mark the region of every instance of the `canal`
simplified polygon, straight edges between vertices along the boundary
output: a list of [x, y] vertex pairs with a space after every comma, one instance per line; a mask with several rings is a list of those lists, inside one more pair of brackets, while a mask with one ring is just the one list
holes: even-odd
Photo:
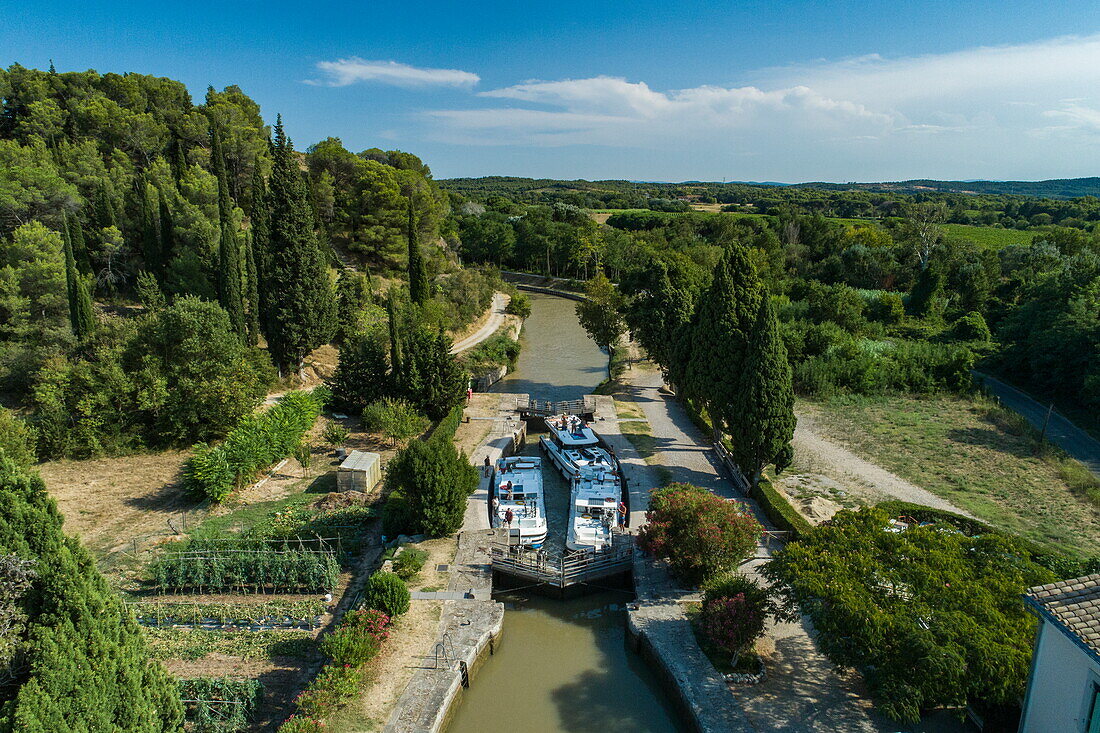
[[[563, 733], [685, 730], [657, 678], [628, 646], [625, 619], [629, 592], [607, 591], [562, 601], [517, 591], [495, 596], [506, 605], [502, 643], [479, 671], [455, 710], [447, 733], [493, 733], [500, 732]], [[515, 371], [493, 387], [493, 391], [527, 393], [539, 399], [558, 400], [576, 399], [589, 392], [605, 378], [607, 356], [593, 343], [577, 322], [574, 301], [533, 292], [531, 317], [526, 321], [521, 338], [523, 346]], [[568, 485], [548, 464], [544, 471], [548, 523], [554, 544], [562, 545], [568, 505]], [[537, 433], [530, 436], [524, 452], [537, 455]]]

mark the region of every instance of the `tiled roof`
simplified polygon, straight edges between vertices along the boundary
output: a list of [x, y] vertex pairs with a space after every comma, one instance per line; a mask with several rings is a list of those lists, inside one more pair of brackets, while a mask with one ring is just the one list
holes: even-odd
[[1100, 573], [1030, 588], [1025, 595], [1025, 599], [1033, 606], [1041, 610], [1075, 636], [1095, 655], [1100, 655]]

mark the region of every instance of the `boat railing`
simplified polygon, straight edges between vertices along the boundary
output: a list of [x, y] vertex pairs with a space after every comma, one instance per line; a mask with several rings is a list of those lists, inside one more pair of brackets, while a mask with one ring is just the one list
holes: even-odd
[[533, 551], [522, 546], [495, 543], [490, 546], [491, 565], [494, 571], [542, 584], [563, 588], [568, 586], [591, 582], [598, 579], [626, 572], [632, 569], [635, 549], [634, 541], [627, 535], [618, 535], [612, 545], [599, 550], [580, 552], [571, 552], [564, 555], [556, 555], [546, 551]]

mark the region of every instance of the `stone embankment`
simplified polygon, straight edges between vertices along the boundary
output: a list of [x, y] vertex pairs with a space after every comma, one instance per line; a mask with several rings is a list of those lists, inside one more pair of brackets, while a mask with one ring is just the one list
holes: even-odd
[[[488, 502], [489, 479], [483, 475], [477, 490], [469, 499], [448, 586], [451, 598], [443, 603], [437, 640], [420, 660], [420, 665], [406, 687], [384, 729], [385, 733], [437, 733], [444, 728], [453, 705], [464, 684], [471, 684], [477, 669], [487, 653], [492, 653], [503, 629], [504, 605], [492, 600], [492, 575], [489, 548], [494, 541], [504, 541], [503, 535], [489, 527]], [[487, 436], [470, 458], [479, 467], [487, 455], [492, 463], [499, 457], [510, 454], [522, 443], [525, 427], [509, 406], [514, 406], [516, 395], [501, 394], [499, 411]]]

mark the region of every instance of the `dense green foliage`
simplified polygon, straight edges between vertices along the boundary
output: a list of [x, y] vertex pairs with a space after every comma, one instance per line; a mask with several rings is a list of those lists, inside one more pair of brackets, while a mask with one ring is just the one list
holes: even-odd
[[272, 545], [254, 542], [213, 542], [191, 541], [180, 548], [169, 550], [154, 562], [150, 570], [156, 587], [161, 592], [191, 590], [199, 592], [229, 592], [258, 593], [273, 590], [277, 592], [322, 592], [335, 590], [340, 567], [334, 553], [326, 550], [294, 549], [293, 545]]
[[232, 491], [250, 481], [258, 471], [291, 454], [299, 444], [303, 435], [313, 424], [320, 413], [320, 406], [313, 396], [304, 392], [293, 392], [283, 396], [278, 403], [266, 411], [249, 415], [240, 421], [220, 445], [197, 445], [184, 468], [184, 487], [193, 494], [218, 501], [225, 499]]
[[383, 572], [376, 572], [369, 578], [366, 589], [365, 604], [369, 607], [383, 612], [392, 617], [401, 615], [408, 611], [410, 602], [410, 593], [403, 579], [395, 573]]
[[731, 571], [752, 554], [762, 529], [744, 504], [723, 499], [702, 488], [687, 484], [674, 483], [652, 492], [645, 525], [639, 533], [639, 544], [648, 552], [659, 558], [667, 558], [674, 573], [687, 583], [697, 585], [722, 573]]
[[787, 604], [808, 614], [814, 623], [820, 648], [834, 664], [861, 669], [880, 710], [895, 719], [915, 722], [923, 709], [938, 706], [961, 706], [971, 702], [1010, 706], [1020, 700], [1028, 671], [1034, 623], [1018, 599], [1026, 588], [1054, 580], [1054, 574], [1030, 560], [1028, 553], [1013, 540], [997, 533], [971, 537], [942, 525], [912, 528], [901, 532], [886, 531], [888, 514], [876, 509], [840, 512], [828, 525], [815, 528], [781, 550], [763, 572], [780, 584]]
[[232, 733], [246, 729], [250, 725], [251, 718], [263, 695], [263, 685], [259, 681], [224, 678], [201, 677], [177, 680], [179, 695], [185, 706], [187, 722], [196, 733]]
[[417, 412], [411, 404], [404, 400], [388, 398], [384, 398], [366, 405], [362, 414], [362, 420], [365, 429], [383, 434], [395, 445], [424, 431], [428, 426], [429, 421], [425, 416]]
[[401, 551], [393, 560], [393, 568], [395, 573], [404, 580], [408, 581], [417, 575], [423, 567], [428, 557], [428, 553], [426, 551], [410, 547], [405, 547]]
[[732, 573], [716, 577], [707, 582], [704, 588], [701, 611], [698, 623], [710, 644], [735, 658], [741, 652], [747, 649], [764, 634], [769, 618], [778, 615], [779, 611], [772, 599], [768, 589], [762, 587], [748, 577]]
[[4, 686], [0, 699], [0, 729], [46, 733], [61, 730], [178, 731], [184, 714], [173, 684], [166, 672], [149, 658], [141, 630], [99, 574], [91, 557], [76, 541], [62, 534], [62, 518], [40, 479], [0, 455], [0, 555], [11, 555], [30, 562], [31, 578], [26, 590], [10, 601], [19, 612], [18, 623], [8, 631], [16, 641], [15, 654], [9, 656], [3, 672], [16, 684]]
[[[388, 488], [399, 493], [408, 506], [401, 514], [411, 525], [399, 529], [440, 537], [453, 533], [462, 525], [468, 496], [476, 489], [478, 482], [478, 471], [469, 461], [466, 455], [457, 451], [449, 434], [436, 432], [429, 440], [412, 442], [391, 460], [386, 478]], [[388, 511], [391, 515], [397, 512], [397, 506]]]
[[796, 539], [813, 527], [767, 479], [761, 479], [752, 487], [750, 495], [758, 504], [771, 523], [780, 531], [790, 532], [790, 539]]

